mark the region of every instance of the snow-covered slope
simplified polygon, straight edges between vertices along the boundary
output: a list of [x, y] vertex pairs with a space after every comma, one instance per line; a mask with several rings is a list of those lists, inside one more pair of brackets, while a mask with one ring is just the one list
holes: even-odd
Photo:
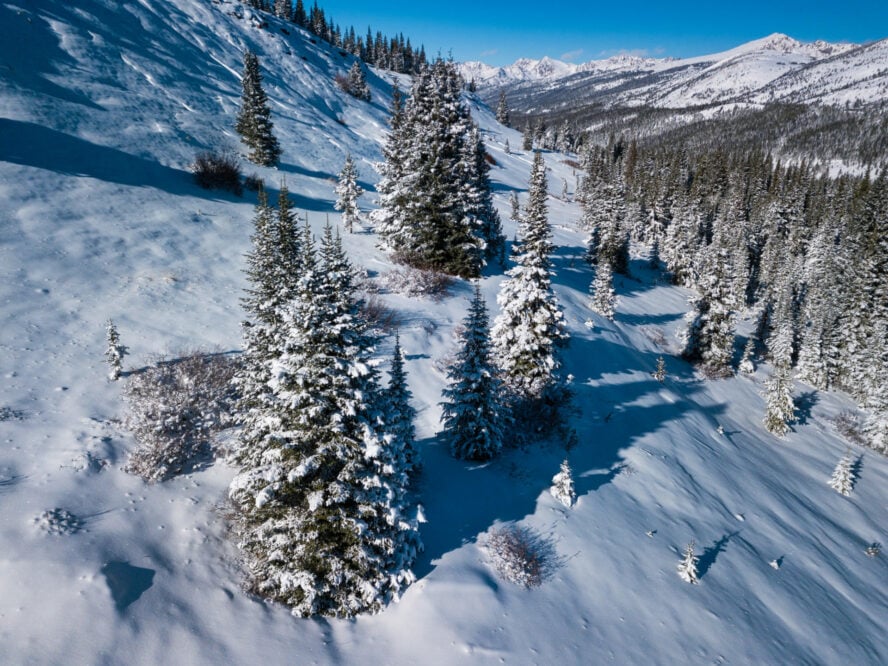
[[[771, 663], [880, 664], [888, 660], [888, 558], [863, 555], [868, 542], [888, 542], [888, 461], [865, 453], [861, 479], [848, 499], [825, 485], [846, 444], [835, 436], [829, 419], [852, 404], [841, 396], [800, 393], [803, 419], [783, 442], [761, 428], [763, 367], [755, 377], [706, 382], [672, 355], [688, 292], [662, 284], [639, 260], [621, 284], [616, 321], [586, 325], [588, 283], [576, 204], [550, 196], [550, 218], [555, 228], [555, 283], [573, 338], [565, 363], [575, 378], [578, 445], [567, 454], [558, 441], [508, 453], [486, 466], [453, 461], [436, 438], [443, 378], [435, 363], [450, 351], [453, 331], [464, 316], [470, 285], [460, 282], [442, 302], [383, 294], [399, 317], [426, 468], [419, 489], [427, 518], [417, 584], [382, 614], [353, 621], [305, 621], [241, 593], [236, 551], [226, 539], [220, 508], [234, 470], [223, 463], [152, 487], [120, 470], [133, 443], [119, 425], [121, 385], [105, 380], [103, 321], [113, 316], [128, 348], [127, 370], [139, 370], [157, 352], [213, 345], [226, 352], [239, 350], [243, 255], [248, 250], [252, 201], [194, 187], [185, 166], [202, 148], [238, 146], [233, 128], [243, 47], [258, 52], [284, 157], [278, 169], [255, 168], [274, 192], [282, 177], [316, 229], [332, 211], [334, 178], [348, 151], [356, 158], [364, 189], [372, 190], [386, 120], [387, 85], [373, 76], [371, 105], [342, 94], [332, 82], [352, 61], [294, 28], [271, 19], [263, 30], [237, 2], [157, 0], [139, 2], [46, 0], [0, 4], [0, 424], [0, 649], [3, 663], [249, 664], [660, 663]], [[521, 521], [551, 543], [556, 553], [549, 579], [538, 589], [524, 590], [496, 578], [479, 543], [486, 531], [504, 521]], [[474, 105], [493, 159], [496, 200], [506, 220], [508, 193], [525, 191], [532, 155], [503, 149], [521, 145], [518, 133], [498, 127], [487, 108]], [[376, 274], [392, 267], [369, 232], [344, 238], [353, 260]], [[568, 510], [551, 498], [547, 485], [568, 454], [577, 483], [578, 505]], [[700, 555], [700, 585], [687, 585], [674, 572], [683, 546], [694, 538]], [[566, 155], [546, 154], [552, 194], [576, 182]], [[57, 507], [75, 516], [49, 534], [39, 516]], [[492, 309], [501, 275], [491, 272], [481, 284]], [[664, 354], [669, 375], [662, 385], [649, 375]]]
[[545, 59], [541, 61], [522, 60], [506, 67], [494, 68], [475, 62], [462, 65], [464, 75], [486, 88], [506, 88], [511, 94], [531, 101], [521, 103], [522, 107], [551, 107], [569, 91], [573, 104], [583, 101], [629, 106], [647, 105], [668, 108], [679, 108], [731, 102], [760, 103], [782, 99], [797, 102], [842, 103], [846, 101], [867, 103], [884, 100], [888, 70], [888, 56], [885, 51], [886, 40], [863, 46], [819, 41], [803, 43], [778, 33], [720, 53], [680, 59], [670, 58], [657, 59], [620, 55], [607, 59], [574, 64]]

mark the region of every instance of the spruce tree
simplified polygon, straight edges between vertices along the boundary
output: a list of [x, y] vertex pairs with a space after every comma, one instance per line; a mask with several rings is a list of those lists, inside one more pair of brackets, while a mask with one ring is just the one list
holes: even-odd
[[360, 63], [357, 59], [352, 65], [347, 75], [345, 89], [348, 93], [357, 98], [369, 102], [371, 99], [371, 93], [365, 77], [364, 70]]
[[502, 311], [494, 322], [492, 333], [494, 355], [510, 390], [520, 399], [538, 399], [560, 382], [558, 375], [560, 364], [557, 349], [567, 344], [568, 337], [562, 313], [551, 287], [551, 231], [547, 215], [547, 189], [546, 168], [541, 153], [536, 153], [532, 167], [527, 205], [520, 226], [520, 241], [512, 248], [516, 266], [508, 271], [497, 298]]
[[836, 467], [828, 483], [828, 485], [839, 493], [848, 497], [851, 493], [855, 484], [855, 476], [854, 471], [855, 461], [852, 452], [849, 448], [839, 462]]
[[766, 411], [764, 423], [767, 430], [778, 437], [782, 437], [790, 431], [789, 423], [795, 421], [795, 406], [792, 396], [792, 386], [789, 367], [785, 365], [777, 365], [766, 385], [765, 397], [766, 401]]
[[359, 220], [359, 211], [357, 200], [365, 192], [357, 183], [358, 173], [350, 154], [348, 154], [343, 168], [339, 175], [338, 184], [335, 190], [337, 199], [334, 205], [335, 210], [341, 211], [343, 225], [349, 233], [353, 232], [355, 222]]
[[682, 356], [687, 360], [700, 362], [705, 374], [710, 377], [725, 377], [733, 374], [732, 363], [734, 336], [733, 314], [729, 306], [731, 299], [729, 282], [725, 279], [725, 261], [723, 256], [714, 251], [707, 254], [702, 264], [704, 268], [698, 280], [699, 296], [692, 301], [694, 309], [688, 314], [689, 324], [684, 336], [685, 344]]
[[589, 307], [593, 311], [609, 320], [613, 320], [615, 315], [616, 295], [613, 286], [613, 270], [609, 258], [603, 257], [597, 264], [595, 268], [595, 275], [590, 287], [591, 297]]
[[439, 59], [415, 78], [411, 97], [403, 108], [393, 108], [392, 129], [385, 150], [386, 159], [378, 186], [380, 208], [374, 215], [382, 248], [391, 252], [398, 261], [418, 267], [468, 277], [478, 277], [486, 255], [495, 254], [501, 239], [498, 217], [492, 203], [483, 144], [461, 97], [459, 77], [454, 65]]
[[508, 127], [510, 126], [510, 116], [505, 94], [505, 92], [501, 90], [499, 97], [498, 104], [496, 110], [496, 120], [501, 124]]
[[371, 360], [372, 344], [351, 285], [352, 270], [345, 259], [338, 239], [326, 230], [319, 256], [310, 237], [303, 238], [300, 277], [293, 297], [278, 309], [279, 324], [273, 329], [282, 353], [267, 364], [267, 392], [257, 398], [247, 430], [259, 424], [265, 435], [249, 442], [256, 450], [243, 458], [242, 469], [230, 485], [234, 531], [245, 557], [250, 589], [264, 598], [287, 604], [295, 615], [346, 617], [379, 610], [414, 579], [409, 569], [419, 547], [418, 535], [407, 504], [407, 476], [385, 430], [383, 401]]
[[244, 69], [242, 79], [242, 89], [241, 106], [237, 118], [236, 129], [249, 149], [248, 158], [255, 163], [264, 166], [271, 166], [277, 163], [281, 152], [278, 142], [273, 133], [273, 124], [270, 118], [270, 109], [267, 97], [262, 87], [262, 79], [257, 56], [247, 50], [244, 55]]
[[449, 444], [452, 454], [457, 458], [471, 460], [485, 460], [495, 457], [502, 447], [506, 411], [502, 400], [501, 385], [491, 358], [487, 308], [479, 287], [476, 283], [474, 293], [459, 341], [459, 350], [452, 364], [447, 368], [448, 386], [443, 392], [442, 412], [443, 436]]
[[750, 335], [747, 340], [738, 368], [743, 374], [751, 374], [755, 372], [754, 358], [756, 346], [756, 340], [754, 336]]
[[109, 319], [106, 324], [107, 342], [107, 347], [105, 353], [105, 359], [108, 361], [109, 369], [108, 379], [112, 381], [116, 381], [120, 378], [122, 371], [122, 360], [125, 353], [125, 348], [120, 343], [119, 334], [113, 321]]
[[415, 438], [414, 420], [417, 412], [410, 404], [412, 394], [407, 384], [407, 374], [404, 365], [404, 357], [400, 343], [400, 337], [396, 332], [395, 343], [389, 373], [389, 382], [385, 393], [386, 407], [386, 424], [394, 439], [394, 446], [403, 452], [405, 471], [409, 474], [415, 474], [421, 467], [421, 457]]

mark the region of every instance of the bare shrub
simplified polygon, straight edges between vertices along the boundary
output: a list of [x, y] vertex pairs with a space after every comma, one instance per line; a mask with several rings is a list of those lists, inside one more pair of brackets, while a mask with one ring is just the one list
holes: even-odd
[[208, 353], [204, 351], [189, 351], [172, 358], [160, 356], [145, 370], [131, 375], [124, 389], [127, 410], [123, 419], [124, 426], [133, 433], [140, 447], [131, 454], [125, 470], [151, 482], [165, 480], [194, 467], [211, 454], [211, 440], [214, 434], [233, 424], [232, 410], [236, 396], [232, 382], [238, 361], [222, 353]]
[[254, 173], [245, 177], [243, 187], [248, 190], [256, 192], [264, 188], [264, 181], [258, 174]]
[[341, 90], [350, 94], [351, 94], [351, 87], [349, 79], [347, 75], [342, 73], [337, 73], [334, 78], [334, 81], [337, 87]]
[[19, 421], [24, 420], [25, 416], [24, 412], [5, 406], [0, 406], [0, 421], [10, 421], [15, 420]]
[[365, 318], [370, 325], [385, 332], [389, 332], [397, 328], [399, 322], [397, 313], [386, 305], [379, 297], [374, 294], [369, 294], [363, 299], [362, 308], [362, 312]]
[[502, 578], [516, 584], [529, 588], [540, 586], [561, 562], [552, 542], [531, 528], [512, 524], [494, 528], [484, 541], [483, 545], [487, 552], [492, 565]]
[[60, 508], [56, 508], [51, 510], [46, 510], [33, 520], [40, 529], [50, 534], [57, 535], [69, 535], [78, 532], [83, 526], [83, 521], [78, 517], [66, 510]]
[[240, 196], [242, 192], [240, 164], [237, 155], [232, 152], [219, 152], [205, 151], [197, 154], [194, 163], [189, 166], [197, 184], [204, 189], [220, 189], [228, 191]]
[[453, 283], [453, 277], [437, 271], [405, 266], [400, 266], [381, 276], [382, 282], [386, 288], [393, 292], [412, 297], [427, 296], [435, 300], [440, 300], [447, 296]]
[[845, 410], [836, 415], [833, 419], [833, 425], [838, 433], [845, 439], [850, 442], [862, 446], [866, 446], [867, 442], [862, 432], [863, 428], [860, 417], [855, 413], [849, 410]]

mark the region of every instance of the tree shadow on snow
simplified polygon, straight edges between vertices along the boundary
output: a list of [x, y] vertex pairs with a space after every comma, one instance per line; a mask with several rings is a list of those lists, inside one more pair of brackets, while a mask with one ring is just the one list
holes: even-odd
[[806, 425], [811, 418], [813, 408], [815, 407], [819, 399], [819, 395], [817, 391], [812, 390], [801, 393], [795, 400], [796, 412], [796, 423], [799, 425]]
[[[648, 374], [655, 369], [658, 354], [631, 349], [596, 336], [592, 338], [575, 338], [566, 352], [566, 366], [575, 372], [573, 406], [580, 415], [568, 420], [576, 427], [577, 441], [573, 442], [561, 432], [540, 432], [539, 441], [509, 449], [493, 461], [477, 463], [454, 460], [442, 438], [430, 437], [420, 442], [425, 469], [418, 482], [428, 523], [421, 527], [425, 550], [417, 560], [414, 570], [419, 578], [429, 574], [446, 554], [475, 540], [497, 523], [516, 523], [536, 512], [563, 460], [567, 457], [573, 470], [576, 491], [579, 497], [596, 491], [623, 473], [632, 473], [620, 452], [638, 440], [692, 410], [699, 410], [715, 418], [724, 408], [720, 405], [700, 406], [690, 398], [703, 387], [690, 364], [676, 360], [670, 363], [670, 375], [665, 386]], [[610, 378], [599, 385], [591, 379], [606, 374], [631, 378], [621, 383]]]
[[89, 177], [108, 182], [137, 187], [155, 187], [171, 194], [197, 196], [206, 191], [197, 187], [190, 173], [162, 165], [157, 162], [130, 154], [114, 148], [99, 145], [77, 137], [46, 127], [27, 122], [0, 118], [0, 161], [48, 170], [64, 175]]
[[730, 540], [739, 534], [739, 532], [734, 532], [725, 535], [706, 548], [700, 556], [698, 562], [697, 574], [699, 579], [703, 578], [714, 564], [719, 554], [725, 551]]
[[101, 572], [105, 578], [117, 611], [122, 612], [140, 598], [142, 594], [152, 587], [155, 570], [134, 566], [126, 562], [111, 561], [102, 567]]

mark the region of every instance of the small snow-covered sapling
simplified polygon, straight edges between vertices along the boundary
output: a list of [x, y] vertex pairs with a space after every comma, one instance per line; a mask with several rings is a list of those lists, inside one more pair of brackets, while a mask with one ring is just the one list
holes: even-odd
[[566, 458], [561, 464], [559, 472], [553, 477], [550, 492], [555, 499], [562, 503], [565, 507], [570, 508], [576, 500], [576, 494], [571, 469]]
[[120, 378], [122, 371], [122, 359], [125, 353], [125, 347], [120, 344], [119, 334], [112, 320], [109, 319], [106, 326], [107, 332], [107, 348], [105, 352], [105, 356], [110, 368], [108, 378], [114, 382]]
[[853, 455], [850, 448], [849, 448], [836, 466], [831, 478], [828, 482], [829, 486], [844, 496], [849, 496], [855, 484], [854, 462]]
[[652, 374], [653, 376], [658, 382], [663, 383], [667, 375], [665, 363], [663, 356], [659, 356], [657, 360], [657, 365], [656, 369]]
[[699, 558], [694, 555], [694, 550], [695, 542], [691, 541], [686, 547], [683, 559], [679, 563], [677, 569], [678, 575], [686, 582], [693, 584], [698, 584], [697, 562]]

